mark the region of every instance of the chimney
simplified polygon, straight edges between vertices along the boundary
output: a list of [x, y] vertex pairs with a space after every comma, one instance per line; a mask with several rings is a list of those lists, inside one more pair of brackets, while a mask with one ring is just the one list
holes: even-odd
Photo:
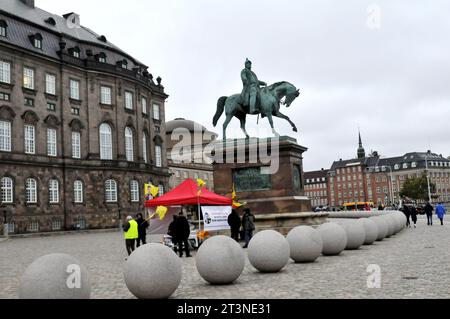
[[35, 8], [35, 1], [33, 0], [19, 0], [27, 6], [31, 8]]

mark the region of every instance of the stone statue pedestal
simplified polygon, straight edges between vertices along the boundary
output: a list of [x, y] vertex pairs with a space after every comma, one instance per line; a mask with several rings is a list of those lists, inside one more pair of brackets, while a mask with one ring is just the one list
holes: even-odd
[[[221, 141], [217, 142], [213, 156], [214, 174], [214, 188], [216, 193], [230, 196], [234, 185], [238, 201], [248, 203], [245, 207], [250, 209], [259, 219], [259, 229], [267, 229], [271, 226], [288, 231], [293, 226], [305, 224], [320, 224], [324, 222], [327, 215], [322, 214], [311, 216], [311, 201], [305, 196], [304, 188], [303, 155], [308, 149], [299, 145], [295, 139], [286, 136], [276, 139], [244, 139]], [[309, 214], [298, 214], [308, 212]]]

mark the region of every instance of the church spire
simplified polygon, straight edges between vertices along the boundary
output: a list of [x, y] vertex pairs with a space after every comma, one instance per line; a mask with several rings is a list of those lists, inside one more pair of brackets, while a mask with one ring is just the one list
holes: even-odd
[[365, 149], [364, 149], [363, 145], [360, 130], [359, 133], [359, 147], [357, 152], [358, 156], [358, 159], [361, 159], [366, 157]]

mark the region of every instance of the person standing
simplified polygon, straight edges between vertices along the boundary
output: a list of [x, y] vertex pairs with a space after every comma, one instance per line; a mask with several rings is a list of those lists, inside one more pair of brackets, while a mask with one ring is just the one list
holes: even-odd
[[411, 224], [410, 220], [411, 216], [411, 212], [410, 208], [406, 205], [404, 205], [403, 209], [403, 213], [404, 213], [407, 219], [406, 227], [411, 228]]
[[186, 254], [186, 257], [191, 257], [189, 249], [189, 246], [188, 239], [190, 235], [190, 227], [189, 223], [187, 219], [181, 211], [175, 222], [175, 236], [178, 244], [178, 248], [179, 256], [183, 258], [183, 247], [184, 245], [184, 250]]
[[126, 247], [128, 254], [129, 257], [135, 249], [135, 244], [139, 236], [138, 233], [138, 223], [130, 216], [128, 216], [126, 220], [127, 220], [127, 222], [124, 226], [124, 234], [126, 245]]
[[427, 217], [427, 223], [429, 226], [433, 226], [433, 212], [434, 208], [433, 207], [430, 203], [431, 202], [427, 202], [427, 203], [424, 208], [425, 213]]
[[436, 213], [440, 221], [441, 221], [441, 225], [444, 226], [444, 218], [446, 214], [446, 210], [442, 203], [439, 203], [436, 207]]
[[239, 242], [239, 233], [241, 226], [241, 219], [237, 211], [233, 209], [231, 214], [229, 215], [228, 219], [228, 223], [231, 229], [231, 237], [238, 242]]
[[418, 214], [417, 208], [414, 206], [412, 206], [411, 209], [411, 219], [414, 225], [414, 228], [417, 228]]
[[138, 223], [138, 232], [137, 247], [140, 247], [142, 242], [142, 246], [146, 244], [146, 235], [149, 225], [148, 221], [144, 220], [143, 216], [140, 212], [137, 216], [136, 222]]
[[242, 226], [244, 230], [245, 238], [245, 244], [244, 248], [248, 248], [248, 246], [253, 236], [253, 232], [254, 232], [256, 228], [255, 225], [255, 220], [256, 222], [255, 216], [251, 213], [250, 209], [245, 209], [243, 218], [242, 219]]

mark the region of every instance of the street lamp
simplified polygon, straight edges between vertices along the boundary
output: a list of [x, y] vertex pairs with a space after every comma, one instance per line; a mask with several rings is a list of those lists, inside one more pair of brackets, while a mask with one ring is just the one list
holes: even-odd
[[428, 156], [431, 155], [431, 151], [428, 151], [425, 155], [426, 170], [427, 180], [428, 190], [429, 202], [431, 203], [432, 200], [431, 195], [431, 189], [430, 178], [428, 164]]

